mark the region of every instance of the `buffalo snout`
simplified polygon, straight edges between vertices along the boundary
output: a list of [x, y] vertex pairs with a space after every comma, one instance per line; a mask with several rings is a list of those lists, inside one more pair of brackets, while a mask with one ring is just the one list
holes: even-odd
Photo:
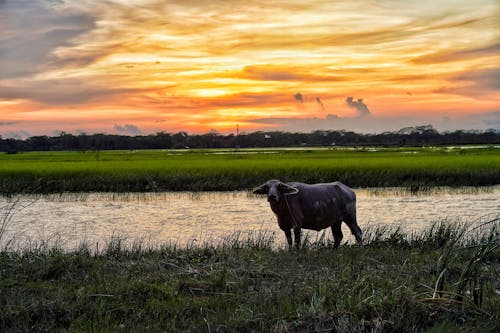
[[274, 202], [278, 202], [279, 200], [279, 199], [278, 195], [274, 194], [269, 194], [267, 197], [267, 201], [271, 203]]

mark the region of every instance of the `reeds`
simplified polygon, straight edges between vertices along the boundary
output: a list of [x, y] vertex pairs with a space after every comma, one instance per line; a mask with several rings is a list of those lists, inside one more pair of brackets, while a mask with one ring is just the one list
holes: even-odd
[[344, 245], [333, 251], [327, 236], [309, 240], [300, 251], [273, 247], [274, 235], [266, 233], [235, 234], [216, 245], [209, 242], [193, 243], [186, 247], [169, 244], [157, 246], [116, 237], [96, 249], [85, 243], [73, 252], [47, 248], [31, 248], [24, 251], [0, 252], [0, 331], [139, 331], [286, 332], [294, 331], [379, 332], [406, 332], [434, 330], [489, 332], [498, 330], [499, 320], [498, 268], [500, 264], [498, 222], [498, 217], [473, 225], [453, 225], [439, 223], [420, 233], [405, 233], [398, 229], [376, 228], [367, 231], [365, 245]]
[[6, 241], [5, 236], [12, 221], [16, 213], [28, 207], [34, 203], [36, 199], [25, 200], [26, 198], [22, 196], [15, 196], [11, 197], [7, 197], [5, 202], [1, 203], [0, 210], [0, 244], [4, 244], [4, 248], [8, 248], [11, 240]]

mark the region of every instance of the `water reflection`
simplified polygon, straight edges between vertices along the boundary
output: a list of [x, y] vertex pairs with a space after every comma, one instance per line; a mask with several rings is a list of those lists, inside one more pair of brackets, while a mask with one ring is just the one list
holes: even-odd
[[[181, 246], [195, 242], [218, 242], [236, 232], [243, 234], [259, 231], [269, 234], [275, 233], [278, 244], [284, 244], [284, 238], [265, 199], [246, 192], [167, 192], [163, 193], [84, 193], [38, 196], [25, 196], [10, 198], [0, 197], [0, 211], [11, 218], [0, 240], [0, 246], [4, 247], [8, 244], [10, 248], [24, 248], [37, 245], [43, 242], [69, 249], [78, 247], [83, 241], [91, 246], [106, 243], [114, 236], [143, 241], [150, 244], [174, 243]], [[477, 188], [473, 187], [432, 189], [414, 195], [408, 190], [396, 188], [388, 189], [357, 189], [358, 201], [358, 220], [361, 228], [380, 225], [399, 226], [404, 230], [419, 230], [436, 221], [474, 221], [480, 219], [486, 220], [492, 216], [498, 216], [500, 209], [500, 186]], [[18, 200], [15, 211], [5, 213], [14, 200]], [[350, 240], [352, 236], [344, 225], [345, 239]], [[317, 232], [309, 232], [309, 237], [316, 238]], [[326, 237], [331, 237], [329, 230]], [[3, 221], [0, 217], [0, 227]]]

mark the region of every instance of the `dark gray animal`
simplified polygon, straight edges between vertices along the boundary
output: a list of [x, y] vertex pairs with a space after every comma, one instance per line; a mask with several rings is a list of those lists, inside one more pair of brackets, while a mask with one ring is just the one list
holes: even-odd
[[338, 247], [343, 237], [341, 226], [342, 220], [346, 223], [358, 242], [362, 243], [362, 232], [357, 223], [356, 216], [356, 195], [349, 187], [340, 182], [316, 184], [308, 184], [296, 182], [284, 183], [278, 180], [270, 180], [253, 190], [254, 194], [265, 194], [272, 210], [277, 217], [279, 227], [284, 231], [289, 246], [292, 246], [291, 230], [293, 228], [296, 248], [300, 247], [301, 228], [319, 231], [331, 226], [334, 239], [334, 248]]

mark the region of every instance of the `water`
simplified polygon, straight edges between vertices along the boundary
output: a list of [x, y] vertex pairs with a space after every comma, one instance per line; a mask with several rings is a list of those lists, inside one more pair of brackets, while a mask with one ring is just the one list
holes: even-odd
[[[48, 195], [44, 196], [22, 196], [11, 198], [0, 197], [0, 228], [0, 247], [8, 246], [12, 249], [26, 248], [41, 244], [56, 245], [66, 249], [75, 249], [84, 241], [92, 247], [108, 243], [112, 237], [125, 238], [131, 242], [138, 241], [151, 245], [157, 245], [167, 243], [185, 246], [190, 244], [208, 242], [217, 243], [239, 231], [244, 236], [248, 233], [260, 231], [271, 235], [275, 233], [278, 244], [285, 244], [284, 235], [280, 230], [265, 198], [252, 195], [246, 192], [231, 192], [175, 193], [162, 193], [117, 194], [109, 193]], [[437, 221], [462, 222], [487, 221], [500, 215], [500, 186], [485, 188], [438, 189], [415, 195], [400, 189], [357, 189], [358, 222], [361, 228], [384, 225], [399, 226], [406, 231], [418, 231]], [[343, 224], [344, 239], [352, 241], [353, 237]], [[309, 237], [318, 237], [318, 233], [310, 230]], [[1, 226], [6, 220], [6, 230], [1, 234]], [[9, 207], [15, 207], [11, 213]], [[332, 237], [329, 230], [327, 236]]]

